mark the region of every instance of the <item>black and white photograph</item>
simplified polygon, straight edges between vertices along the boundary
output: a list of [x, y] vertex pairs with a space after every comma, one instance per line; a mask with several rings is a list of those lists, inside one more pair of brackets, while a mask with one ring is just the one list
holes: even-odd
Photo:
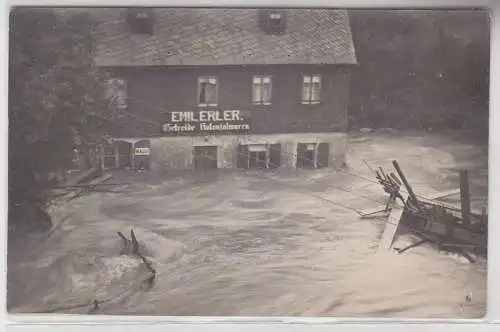
[[483, 318], [487, 310], [488, 167], [490, 64], [490, 13], [487, 9], [400, 9], [195, 7], [18, 7], [9, 8], [7, 309], [10, 314], [248, 317], [436, 318]]

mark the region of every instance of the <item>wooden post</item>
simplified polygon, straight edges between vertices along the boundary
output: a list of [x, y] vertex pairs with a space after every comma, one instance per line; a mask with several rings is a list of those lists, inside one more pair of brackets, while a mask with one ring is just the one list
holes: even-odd
[[105, 151], [104, 146], [102, 143], [100, 146], [100, 166], [103, 171], [105, 168]]
[[406, 189], [408, 193], [410, 198], [416, 203], [418, 202], [417, 198], [411, 187], [406, 178], [404, 174], [396, 160], [393, 160], [392, 162], [398, 174]]
[[135, 160], [135, 143], [137, 142], [132, 142], [131, 145], [131, 169], [136, 169]]
[[116, 169], [120, 167], [119, 163], [120, 164], [119, 160], [120, 162], [119, 148], [117, 147], [114, 148], [115, 159], [114, 168]]
[[460, 188], [461, 202], [462, 220], [464, 225], [470, 225], [471, 221], [471, 216], [470, 195], [469, 191], [468, 170], [460, 170], [459, 175], [460, 173]]

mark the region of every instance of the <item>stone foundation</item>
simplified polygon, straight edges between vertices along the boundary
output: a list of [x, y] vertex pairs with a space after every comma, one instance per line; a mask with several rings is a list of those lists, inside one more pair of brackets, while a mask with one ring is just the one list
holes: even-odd
[[[296, 167], [297, 151], [297, 143], [329, 143], [328, 168], [340, 168], [346, 159], [347, 137], [346, 133], [294, 133], [292, 134], [254, 135], [243, 136], [231, 135], [224, 136], [170, 137], [153, 138], [149, 139], [151, 144], [151, 169], [156, 170], [160, 169], [171, 170], [192, 170], [194, 166], [193, 150], [194, 146], [217, 146], [217, 162], [218, 168], [228, 169], [237, 167], [238, 153], [238, 146], [241, 144], [281, 144], [281, 162], [280, 167]], [[145, 139], [139, 138], [130, 139], [122, 138], [122, 140], [128, 141], [133, 143]]]

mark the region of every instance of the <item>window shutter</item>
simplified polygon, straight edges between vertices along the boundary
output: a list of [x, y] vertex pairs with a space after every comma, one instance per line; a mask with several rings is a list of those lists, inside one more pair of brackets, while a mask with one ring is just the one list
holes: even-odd
[[277, 168], [281, 166], [281, 144], [271, 144], [269, 148], [270, 149], [269, 154], [270, 152], [270, 163], [269, 167], [272, 168]]
[[237, 168], [240, 168], [247, 169], [249, 164], [248, 149], [248, 145], [239, 145], [237, 149]]
[[306, 151], [307, 148], [307, 144], [302, 143], [298, 143], [297, 146], [297, 157], [296, 166], [297, 168], [301, 168], [304, 164], [304, 155]]
[[317, 157], [317, 167], [320, 168], [328, 167], [329, 159], [329, 143], [320, 143], [318, 144]]

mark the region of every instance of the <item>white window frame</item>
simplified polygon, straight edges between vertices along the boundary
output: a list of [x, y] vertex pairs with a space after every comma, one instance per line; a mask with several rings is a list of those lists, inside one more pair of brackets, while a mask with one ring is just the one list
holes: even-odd
[[[218, 80], [216, 76], [200, 76], [202, 77], [198, 77], [197, 102], [199, 107], [207, 107], [212, 106], [214, 107], [218, 105]], [[209, 103], [204, 103], [200, 100], [202, 88], [202, 83], [206, 83], [215, 84], [215, 102]]]
[[[302, 84], [301, 100], [302, 104], [311, 105], [318, 104], [321, 102], [322, 82], [322, 76], [318, 74], [314, 74], [312, 75], [303, 75]], [[313, 99], [314, 84], [317, 84], [317, 99]], [[307, 88], [307, 96], [305, 91]]]
[[250, 169], [250, 153], [253, 152], [265, 152], [266, 156], [265, 165], [265, 169], [270, 168], [270, 145], [268, 144], [248, 144], [248, 153], [247, 164], [247, 168]]
[[[252, 101], [253, 105], [271, 105], [272, 101], [273, 86], [273, 81], [272, 76], [268, 75], [254, 75], [252, 78]], [[264, 94], [263, 93], [265, 84], [269, 84], [269, 100], [265, 101], [263, 98]], [[256, 99], [255, 93], [255, 89], [259, 89], [260, 94], [260, 98]]]

